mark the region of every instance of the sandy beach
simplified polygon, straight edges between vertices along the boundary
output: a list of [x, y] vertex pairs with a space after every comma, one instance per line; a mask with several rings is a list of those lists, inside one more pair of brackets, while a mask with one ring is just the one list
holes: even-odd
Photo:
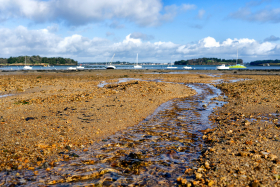
[[[22, 170], [27, 169], [32, 171], [48, 161], [50, 167], [55, 167], [54, 163], [65, 160], [65, 156], [58, 153], [74, 150], [87, 150], [91, 145], [115, 133], [137, 124], [150, 115], [163, 103], [176, 98], [185, 98], [196, 94], [196, 92], [183, 84], [190, 83], [214, 83], [222, 79], [225, 83], [214, 85], [223, 91], [225, 95], [215, 99], [227, 102], [222, 108], [218, 108], [211, 116], [213, 128], [203, 131], [203, 138], [206, 143], [196, 167], [187, 168], [184, 174], [177, 178], [178, 185], [193, 186], [198, 185], [205, 186], [277, 186], [280, 178], [279, 129], [278, 130], [280, 104], [279, 97], [280, 79], [279, 75], [271, 75], [267, 72], [228, 71], [183, 71], [171, 74], [167, 71], [117, 70], [95, 70], [97, 71], [59, 72], [1, 72], [0, 77], [0, 95], [8, 95], [8, 97], [0, 97], [0, 121], [1, 125], [0, 138], [0, 171]], [[231, 80], [241, 80], [234, 83], [227, 82]]]

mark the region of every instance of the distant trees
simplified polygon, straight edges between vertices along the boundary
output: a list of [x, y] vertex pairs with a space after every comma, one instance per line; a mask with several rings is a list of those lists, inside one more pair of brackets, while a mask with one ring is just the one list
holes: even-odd
[[255, 66], [261, 66], [269, 64], [270, 65], [280, 65], [280, 60], [276, 59], [277, 60], [259, 60], [251, 62], [250, 61], [250, 65]]
[[[226, 64], [231, 65], [236, 64], [236, 59], [228, 59], [228, 60], [216, 58], [204, 58], [206, 57], [202, 58], [186, 60], [175, 61], [175, 65], [217, 65]], [[238, 59], [237, 62], [239, 64], [243, 64], [243, 60], [242, 59]]]
[[[26, 56], [26, 63], [30, 65], [45, 65], [43, 64], [50, 65], [77, 65], [78, 62], [74, 60], [69, 58], [55, 57], [47, 58], [49, 57], [41, 57], [37, 55], [38, 56], [33, 55], [35, 56]], [[18, 57], [11, 57], [7, 59], [3, 58], [0, 58], [0, 64], [5, 65], [9, 65], [24, 64], [25, 62], [25, 56], [20, 56]]]

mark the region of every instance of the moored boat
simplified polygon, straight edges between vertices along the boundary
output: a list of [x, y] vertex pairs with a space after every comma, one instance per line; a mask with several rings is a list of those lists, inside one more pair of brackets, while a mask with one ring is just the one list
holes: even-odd
[[236, 64], [236, 65], [229, 66], [229, 68], [248, 68], [245, 66], [240, 64]]
[[84, 69], [84, 67], [80, 64], [81, 65], [76, 67], [76, 68], [82, 70], [80, 69]]
[[116, 69], [116, 67], [112, 65], [113, 57], [114, 59], [115, 54], [114, 54], [111, 60], [111, 61], [110, 65], [106, 66], [106, 69]]
[[237, 56], [236, 61], [236, 65], [229, 66], [229, 68], [236, 68], [234, 69], [246, 68], [246, 66], [242, 65], [237, 63], [238, 61], [238, 47], [237, 49]]
[[25, 57], [25, 67], [24, 65], [23, 70], [31, 70], [33, 68], [31, 66], [27, 66], [26, 63], [26, 55]]
[[184, 66], [183, 69], [192, 69], [192, 67], [186, 66]]
[[224, 65], [226, 64], [221, 64], [223, 65], [217, 66], [217, 70], [228, 70], [230, 68]]
[[67, 70], [77, 70], [77, 68], [75, 67], [68, 67]]
[[135, 69], [139, 69], [143, 67], [139, 65], [138, 64], [138, 52], [137, 54], [136, 61], [136, 65], [134, 67]]

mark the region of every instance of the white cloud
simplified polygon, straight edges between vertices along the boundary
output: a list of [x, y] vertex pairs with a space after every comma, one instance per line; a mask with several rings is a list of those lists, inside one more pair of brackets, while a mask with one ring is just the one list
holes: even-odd
[[11, 18], [15, 18], [23, 16], [23, 17], [34, 20], [34, 21], [39, 22], [46, 21], [48, 18], [48, 16], [52, 16], [53, 12], [50, 5], [51, 5], [50, 2], [31, 0], [8, 0], [10, 1], [4, 0], [0, 0], [0, 17], [7, 19]]
[[142, 43], [141, 39], [137, 39], [129, 37], [132, 35], [130, 33], [128, 36], [127, 34], [125, 41], [124, 39], [123, 44], [127, 44], [131, 43], [139, 45]]
[[[177, 13], [178, 7], [174, 5], [164, 7], [161, 0], [104, 0], [100, 1], [86, 0], [81, 1], [79, 0], [51, 0], [47, 1], [33, 0], [0, 0], [0, 20], [6, 20], [12, 18], [26, 18], [32, 21], [41, 23], [44, 22], [53, 22], [53, 21], [65, 23], [69, 25], [82, 25], [94, 22], [98, 22], [113, 19], [122, 19], [126, 21], [133, 22], [141, 26], [156, 26], [167, 20], [168, 21], [174, 18]], [[195, 5], [189, 5], [183, 4], [181, 8], [183, 10], [189, 10], [195, 8]]]
[[177, 48], [177, 52], [185, 54], [189, 56], [204, 57], [208, 56], [212, 57], [223, 58], [235, 58], [237, 49], [238, 49], [241, 58], [248, 60], [256, 58], [256, 59], [260, 59], [265, 57], [273, 59], [272, 56], [278, 56], [279, 59], [279, 54], [277, 54], [277, 49], [279, 50], [280, 45], [275, 44], [268, 42], [260, 43], [253, 39], [244, 38], [240, 39], [228, 39], [222, 42], [217, 42], [213, 37], [208, 37], [201, 40], [195, 44], [184, 45]]
[[18, 26], [17, 28], [13, 30], [7, 29], [0, 29], [0, 49], [4, 49], [5, 53], [1, 55], [3, 56], [12, 55], [12, 56], [17, 55], [22, 55], [31, 51], [35, 54], [41, 51], [50, 51], [54, 49], [55, 48], [54, 44], [58, 43], [60, 40], [60, 38], [54, 34], [50, 33], [47, 29], [33, 30], [29, 30], [25, 27], [21, 26]]
[[119, 42], [114, 42], [104, 38], [89, 38], [76, 34], [65, 37], [61, 37], [51, 32], [47, 29], [33, 30], [28, 30], [26, 27], [20, 26], [15, 29], [0, 29], [0, 56], [7, 58], [11, 56], [28, 55], [53, 56], [59, 56], [73, 58], [81, 62], [88, 61], [104, 61], [108, 58], [111, 58], [114, 53], [116, 54], [115, 59], [117, 60], [134, 61], [136, 53], [139, 53], [139, 61], [149, 62], [169, 62], [172, 56], [172, 60], [177, 60], [204, 57], [213, 57], [229, 59], [236, 57], [236, 51], [238, 47], [240, 57], [245, 61], [265, 58], [272, 59], [279, 58], [280, 46], [279, 44], [268, 42], [261, 43], [253, 39], [246, 38], [236, 39], [237, 38], [231, 39], [229, 38], [223, 41], [218, 41], [212, 37], [207, 37], [200, 40], [200, 41], [189, 44], [182, 45], [171, 42], [158, 41], [153, 43], [144, 41], [140, 38], [135, 38], [131, 37], [131, 34], [127, 35], [123, 41]]
[[201, 43], [205, 48], [218, 47], [220, 46], [219, 42], [215, 42], [217, 41], [213, 38], [211, 37], [207, 37], [202, 40], [198, 42]]

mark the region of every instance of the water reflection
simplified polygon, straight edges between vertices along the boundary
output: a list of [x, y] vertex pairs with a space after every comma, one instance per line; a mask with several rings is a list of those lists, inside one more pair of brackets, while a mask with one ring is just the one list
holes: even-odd
[[0, 99], [1, 98], [7, 97], [12, 95], [10, 94], [6, 95], [0, 95]]

